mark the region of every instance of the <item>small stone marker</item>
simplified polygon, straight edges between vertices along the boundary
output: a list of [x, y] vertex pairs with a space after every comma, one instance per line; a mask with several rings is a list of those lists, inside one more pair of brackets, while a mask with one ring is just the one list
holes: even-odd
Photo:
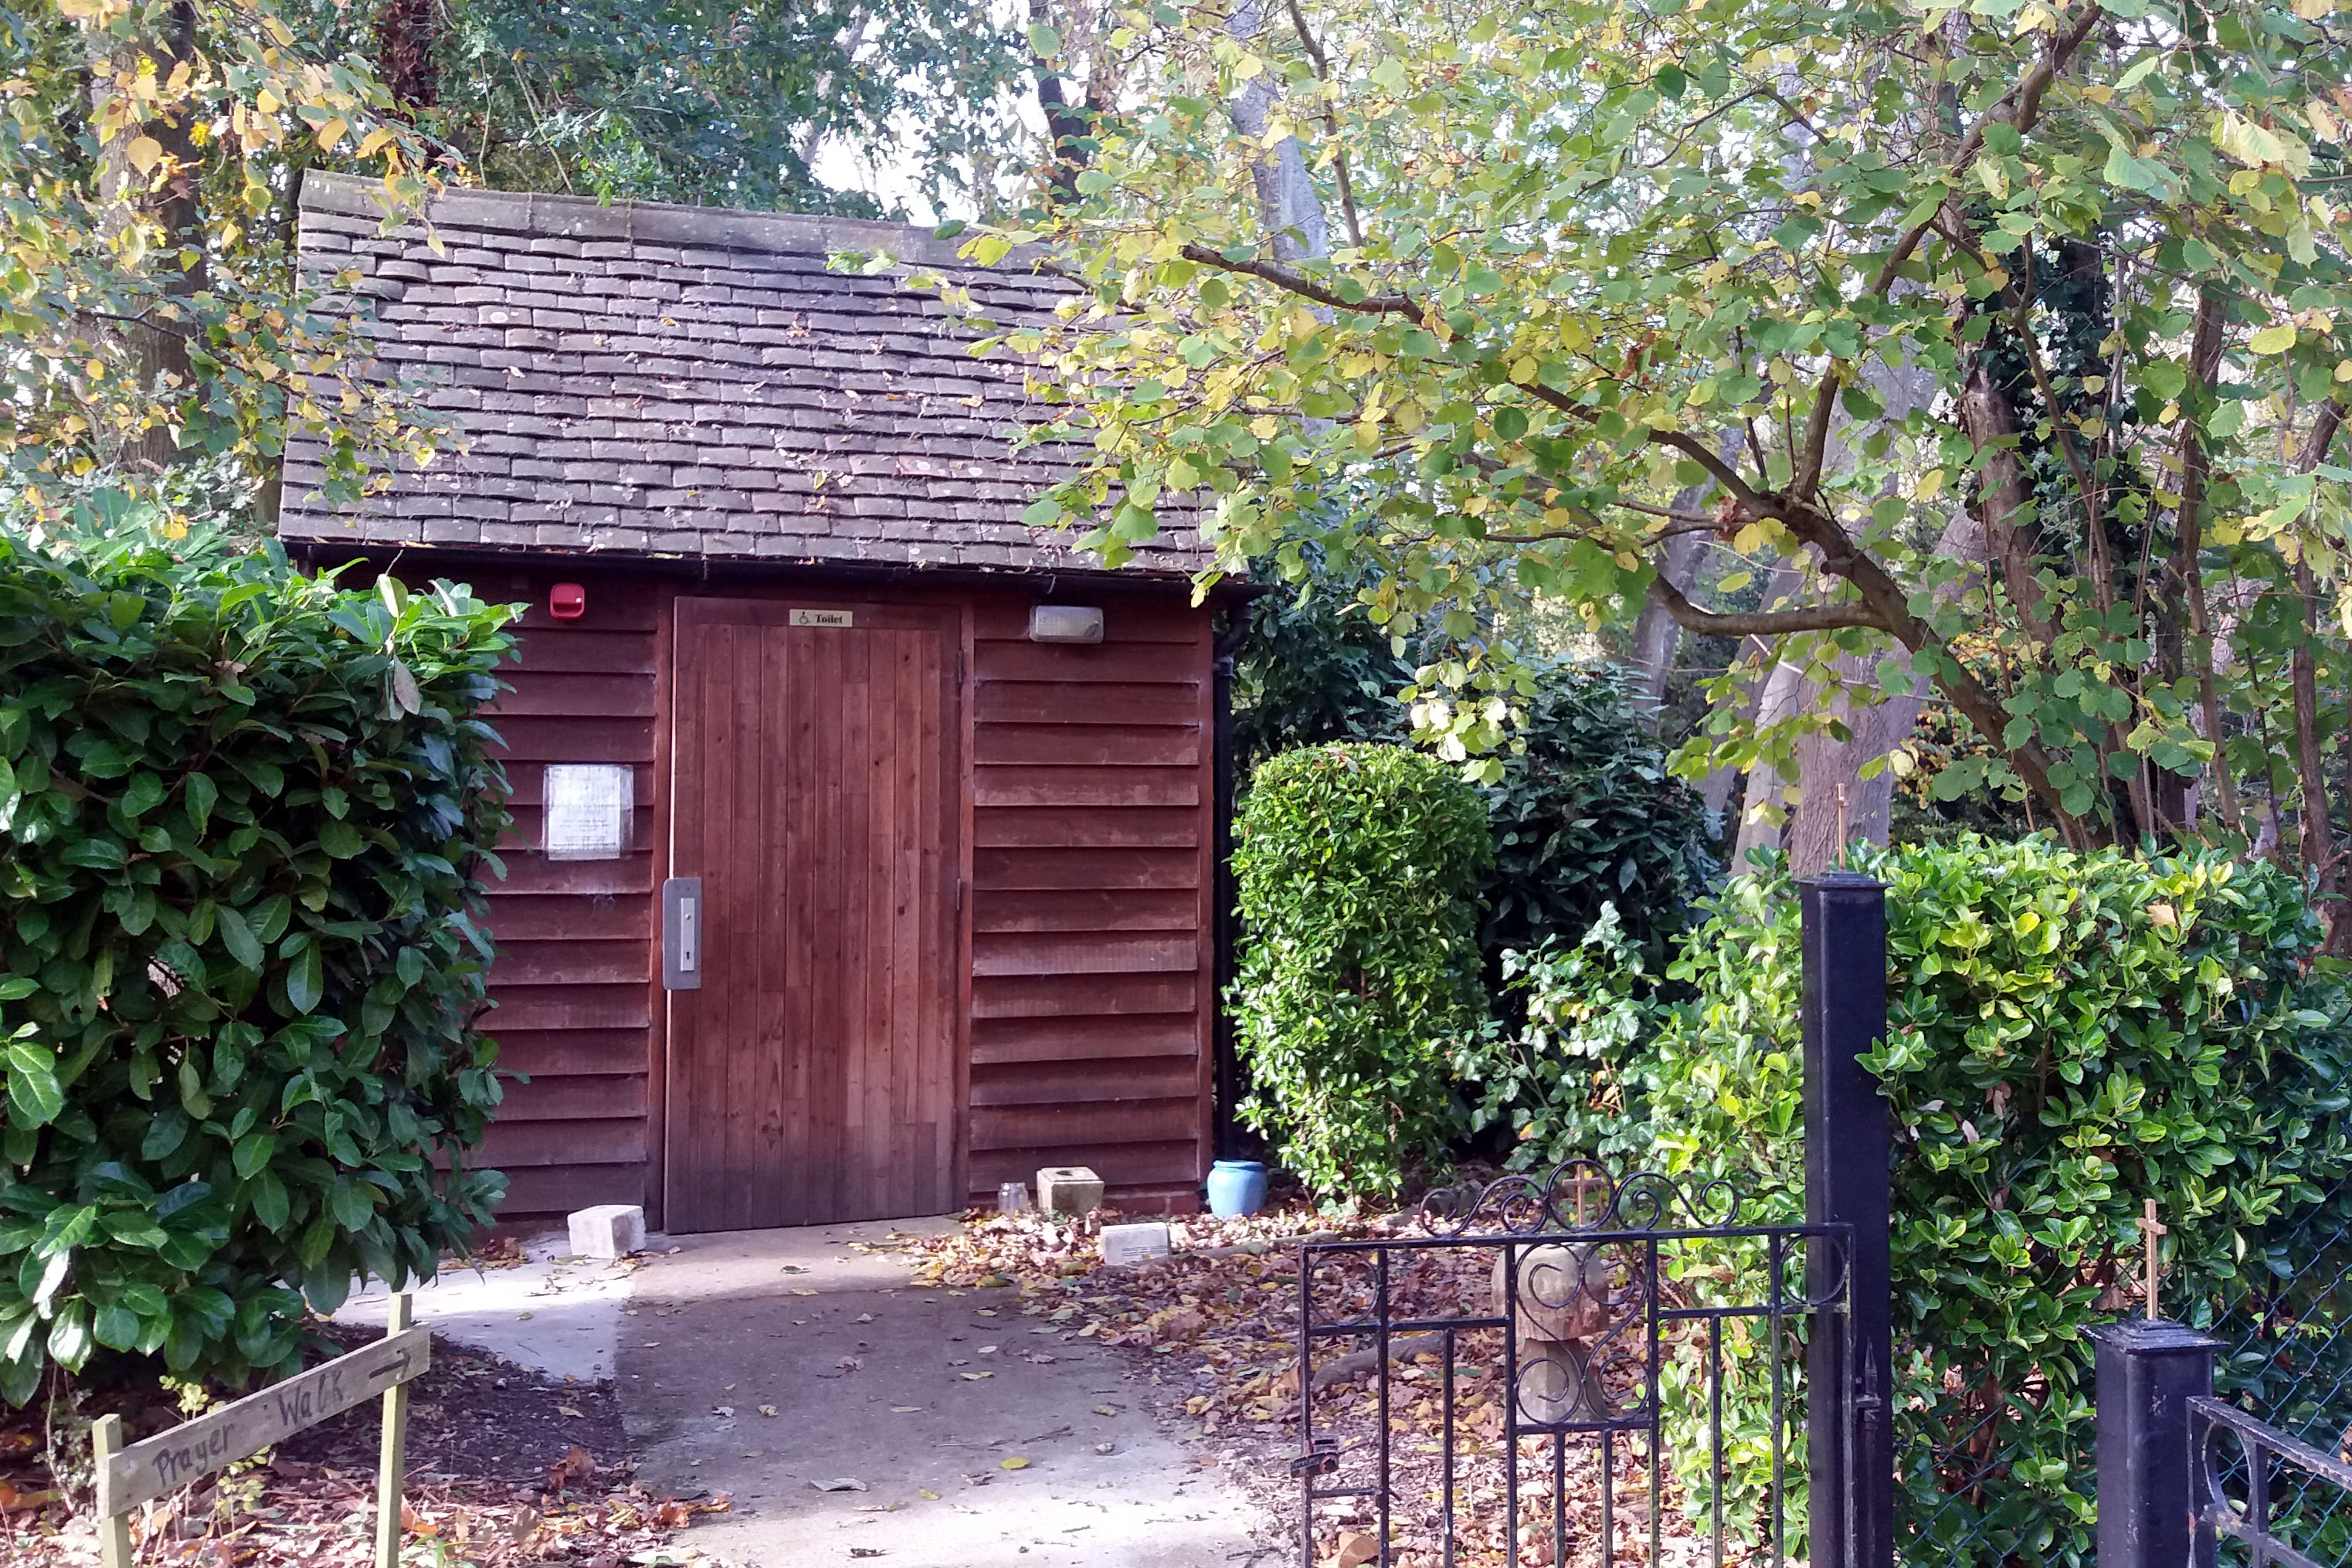
[[1103, 1226], [1100, 1237], [1100, 1254], [1105, 1266], [1118, 1266], [1168, 1258], [1172, 1252], [1170, 1226], [1162, 1221]]
[[644, 1249], [646, 1234], [643, 1209], [635, 1205], [609, 1205], [594, 1206], [568, 1215], [570, 1248], [573, 1256], [600, 1259], [615, 1259]]
[[1037, 1206], [1045, 1213], [1077, 1216], [1090, 1213], [1100, 1206], [1104, 1194], [1104, 1181], [1089, 1168], [1082, 1167], [1043, 1168], [1036, 1173]]

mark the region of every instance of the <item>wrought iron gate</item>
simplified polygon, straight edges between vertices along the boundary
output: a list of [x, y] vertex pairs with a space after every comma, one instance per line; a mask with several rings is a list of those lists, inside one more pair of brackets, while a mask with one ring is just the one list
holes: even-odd
[[[1805, 1477], [1827, 1461], [1849, 1474], [1856, 1445], [1853, 1401], [1808, 1398], [1807, 1350], [1835, 1341], [1835, 1366], [1853, 1365], [1850, 1225], [1748, 1223], [1741, 1195], [1719, 1182], [1690, 1192], [1654, 1173], [1613, 1180], [1591, 1163], [1572, 1162], [1549, 1173], [1433, 1195], [1412, 1233], [1391, 1239], [1310, 1245], [1300, 1255], [1299, 1368], [1304, 1568], [1495, 1568], [1780, 1563], [1806, 1556]], [[1842, 1506], [1853, 1489], [1831, 1485], [1812, 1499]]]
[[[2217, 1399], [2201, 1395], [2189, 1401], [2194, 1533], [2191, 1568], [2211, 1568], [2220, 1562], [2223, 1538], [2244, 1544], [2251, 1568], [2319, 1568], [2344, 1563], [2347, 1542], [2344, 1521], [2335, 1515], [2352, 1494], [2352, 1466]], [[2289, 1521], [2301, 1527], [2305, 1550], [2299, 1550], [2288, 1538]], [[2232, 1458], [2223, 1451], [2224, 1434], [2238, 1451]]]

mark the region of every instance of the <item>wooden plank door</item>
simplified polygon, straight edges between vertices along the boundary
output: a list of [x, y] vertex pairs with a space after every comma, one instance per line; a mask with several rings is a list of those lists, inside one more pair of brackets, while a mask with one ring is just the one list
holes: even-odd
[[681, 1233], [946, 1213], [962, 1201], [956, 891], [960, 810], [955, 668], [959, 640], [952, 614], [901, 607], [680, 598], [677, 613], [672, 875], [702, 879], [702, 988], [670, 993], [665, 1157], [666, 1225]]

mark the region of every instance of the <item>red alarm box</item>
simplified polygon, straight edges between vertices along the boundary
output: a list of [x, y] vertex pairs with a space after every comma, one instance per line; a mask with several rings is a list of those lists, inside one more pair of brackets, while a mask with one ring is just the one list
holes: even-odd
[[549, 602], [549, 612], [556, 620], [571, 620], [580, 618], [585, 612], [585, 597], [583, 585], [576, 583], [560, 583], [551, 587]]

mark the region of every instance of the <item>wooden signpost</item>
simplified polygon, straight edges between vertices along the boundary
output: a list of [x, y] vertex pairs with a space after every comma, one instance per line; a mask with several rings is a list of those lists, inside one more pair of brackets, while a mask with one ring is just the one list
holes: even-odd
[[427, 1370], [430, 1331], [411, 1326], [411, 1297], [404, 1292], [392, 1297], [385, 1338], [136, 1444], [122, 1445], [122, 1418], [109, 1414], [92, 1426], [103, 1568], [131, 1568], [129, 1514], [139, 1507], [380, 1394], [383, 1402], [382, 1453], [378, 1487], [377, 1568], [398, 1568], [409, 1382]]

